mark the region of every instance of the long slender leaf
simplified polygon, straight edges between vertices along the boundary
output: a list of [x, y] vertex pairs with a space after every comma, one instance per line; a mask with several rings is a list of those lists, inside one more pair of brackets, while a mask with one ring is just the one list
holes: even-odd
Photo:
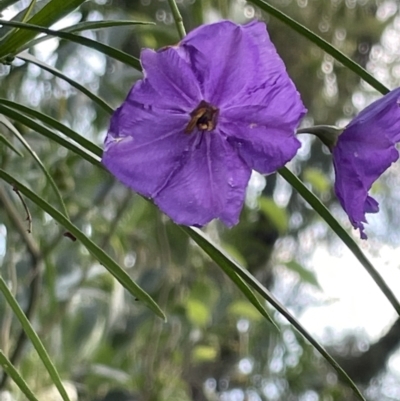
[[6, 137], [1, 134], [0, 135], [0, 142], [1, 142], [12, 150], [21, 157], [23, 157], [23, 154], [9, 141]]
[[47, 125], [61, 132], [79, 144], [87, 150], [100, 157], [102, 156], [102, 149], [98, 146], [73, 130], [55, 119], [47, 115], [37, 111], [28, 107], [12, 101], [6, 99], [0, 98], [0, 105], [2, 104], [11, 108], [32, 116], [38, 119], [43, 122]]
[[363, 68], [325, 40], [310, 30], [287, 15], [263, 0], [248, 0], [264, 11], [275, 17], [288, 26], [300, 34], [308, 39], [345, 66], [357, 74], [361, 78], [368, 83], [378, 91], [384, 94], [388, 93], [389, 89], [376, 79]]
[[[67, 15], [82, 4], [85, 0], [72, 0], [64, 1], [52, 0], [33, 16], [29, 21], [30, 24], [44, 26], [50, 26]], [[0, 42], [0, 58], [13, 53], [31, 39], [35, 37], [36, 35], [34, 31], [24, 30], [20, 30], [11, 36]], [[7, 26], [13, 26], [12, 24]]]
[[[87, 30], [94, 30], [107, 28], [114, 27], [137, 25], [155, 25], [155, 23], [151, 22], [132, 21], [120, 20], [104, 20], [100, 21], [87, 21], [78, 23], [72, 26], [67, 27], [60, 30], [60, 32], [67, 32], [72, 33], [81, 32]], [[18, 50], [23, 50], [34, 46], [44, 41], [51, 39], [51, 36], [43, 36], [27, 43]]]
[[[224, 265], [219, 265], [225, 273], [236, 285], [242, 293], [250, 302], [261, 314], [263, 316], [279, 331], [280, 331], [279, 327], [276, 324], [266, 309], [255, 295], [251, 289], [241, 277], [234, 271], [228, 268]], [[185, 232], [186, 227], [183, 227]]]
[[18, 1], [20, 0], [0, 0], [0, 11], [1, 11], [14, 4]]
[[4, 354], [2, 350], [0, 350], [0, 365], [3, 369], [6, 374], [11, 377], [18, 387], [29, 401], [38, 401], [37, 397], [34, 394], [25, 381], [20, 375], [15, 367], [8, 359]]
[[[21, 22], [26, 22], [34, 9], [36, 4], [36, 0], [31, 0], [31, 2], [27, 8], [23, 10], [22, 14], [21, 15]], [[9, 28], [9, 30], [2, 36], [0, 40], [3, 42], [9, 36], [16, 33], [18, 30], [18, 28]]]
[[132, 280], [128, 274], [106, 253], [97, 245], [86, 236], [85, 234], [63, 215], [44, 200], [4, 170], [0, 169], [0, 178], [17, 188], [19, 192], [29, 199], [49, 215], [69, 232], [84, 245], [89, 252], [122, 284], [125, 289], [140, 300], [151, 310], [158, 316], [165, 320], [165, 314], [147, 292], [146, 292]]
[[286, 168], [279, 169], [279, 174], [294, 188], [298, 191], [298, 192], [326, 222], [345, 244], [370, 275], [392, 305], [400, 317], [400, 304], [396, 297], [381, 276], [361, 250], [353, 239], [332, 215], [319, 199], [319, 198], [312, 193], [291, 171]]
[[39, 60], [35, 57], [27, 52], [22, 53], [18, 54], [18, 58], [27, 62], [34, 64], [48, 72], [67, 82], [78, 90], [83, 93], [96, 103], [100, 107], [109, 114], [113, 114], [113, 108], [101, 98], [74, 80], [68, 77], [57, 69]]
[[[37, 25], [1, 20], [0, 21], [0, 25], [19, 27], [19, 28], [35, 32], [45, 33], [46, 34], [68, 40], [93, 49], [98, 51], [123, 63], [129, 65], [139, 71], [141, 71], [140, 61], [127, 53], [112, 47], [91, 39], [70, 33], [61, 31], [57, 31], [49, 29]], [[2, 54], [2, 49], [0, 49], [0, 58]], [[14, 50], [18, 52], [18, 49]]]
[[[72, 143], [61, 137], [49, 129], [38, 123], [32, 119], [4, 105], [0, 104], [0, 113], [4, 114], [11, 118], [16, 120], [42, 135], [58, 143], [62, 146], [72, 151], [86, 160], [97, 167], [104, 168], [100, 162], [100, 160], [89, 153], [85, 150], [78, 147]], [[84, 143], [82, 146], [84, 147]]]
[[[371, 276], [400, 316], [400, 303], [380, 275], [347, 232], [343, 228], [330, 213], [316, 196], [304, 186], [304, 184], [287, 169], [283, 168], [279, 172], [299, 193], [321, 216], [341, 239], [356, 257]], [[307, 38], [355, 73], [381, 93], [386, 94], [389, 90], [359, 65], [353, 61], [326, 41], [302, 25], [263, 0], [248, 0], [270, 14], [274, 16], [303, 36]]]
[[24, 14], [23, 18], [21, 22], [27, 22], [29, 18], [30, 17], [34, 7], [36, 4], [36, 0], [31, 0], [31, 2], [28, 7], [23, 11], [25, 11]]
[[16, 128], [8, 120], [3, 117], [5, 116], [0, 115], [0, 121], [13, 133], [26, 149], [32, 157], [36, 162], [44, 174], [48, 182], [53, 189], [53, 190], [65, 216], [68, 217], [68, 212], [60, 192], [55, 182], [45, 166], [44, 165], [39, 157], [29, 144]]
[[356, 385], [329, 353], [313, 337], [297, 320], [261, 283], [245, 269], [231, 259], [218, 247], [211, 242], [199, 229], [186, 227], [184, 230], [221, 268], [233, 271], [247, 283], [251, 287], [256, 291], [276, 309], [312, 344], [336, 371], [341, 378], [351, 387], [360, 400], [366, 401]]
[[54, 384], [57, 388], [61, 396], [64, 401], [70, 401], [67, 393], [63, 385], [59, 375], [46, 350], [43, 344], [13, 295], [7, 286], [3, 278], [0, 275], [0, 292], [2, 292], [7, 302], [20, 322], [28, 338], [29, 338], [43, 363], [49, 374]]
[[[279, 331], [279, 328], [271, 317], [266, 309], [260, 302], [253, 292], [243, 279], [233, 270], [228, 268], [225, 264], [219, 264], [219, 266], [227, 275], [237, 286], [242, 293], [255, 307], [261, 314], [263, 316]], [[185, 226], [179, 226], [183, 231], [190, 236], [191, 236], [190, 228]]]

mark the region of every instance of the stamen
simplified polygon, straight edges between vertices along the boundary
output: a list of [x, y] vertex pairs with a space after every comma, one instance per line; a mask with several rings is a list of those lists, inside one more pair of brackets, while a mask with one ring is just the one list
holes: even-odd
[[193, 110], [190, 114], [192, 118], [191, 119], [186, 127], [184, 132], [188, 134], [192, 133], [196, 126], [200, 131], [212, 131], [216, 127], [218, 114], [219, 110], [215, 107], [208, 103], [203, 100], [200, 103], [197, 108]]

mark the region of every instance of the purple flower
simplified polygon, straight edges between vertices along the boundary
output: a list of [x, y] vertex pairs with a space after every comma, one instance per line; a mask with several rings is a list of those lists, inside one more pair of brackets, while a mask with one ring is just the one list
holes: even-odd
[[268, 174], [276, 171], [293, 157], [300, 145], [293, 133], [305, 111], [299, 96], [266, 32], [265, 24], [256, 21], [243, 26], [227, 21], [199, 27], [186, 36], [179, 44], [156, 51], [145, 49], [140, 54], [145, 77], [136, 83], [119, 109], [114, 113], [105, 142], [103, 164], [124, 184], [153, 201], [178, 224], [202, 226], [217, 217], [230, 227], [237, 223], [244, 200], [245, 191], [252, 169]]
[[354, 228], [359, 229], [361, 238], [366, 240], [367, 236], [364, 232], [364, 225], [367, 221], [365, 215], [367, 213], [375, 213], [379, 211], [378, 202], [367, 194], [371, 186], [388, 167], [400, 157], [395, 147], [396, 143], [400, 142], [400, 89], [399, 87], [373, 103], [366, 108], [355, 118], [350, 123], [339, 136], [336, 145], [333, 149], [333, 159], [336, 176], [335, 191]]

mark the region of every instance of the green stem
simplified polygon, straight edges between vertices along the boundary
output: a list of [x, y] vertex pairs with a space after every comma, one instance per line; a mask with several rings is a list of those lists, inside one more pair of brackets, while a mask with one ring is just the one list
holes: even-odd
[[185, 37], [186, 33], [182, 17], [179, 10], [175, 0], [168, 0], [175, 22], [180, 39], [182, 39]]

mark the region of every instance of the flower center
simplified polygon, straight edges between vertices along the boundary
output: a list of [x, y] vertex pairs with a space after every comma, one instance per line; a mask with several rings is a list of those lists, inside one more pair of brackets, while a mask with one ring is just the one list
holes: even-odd
[[215, 127], [217, 123], [217, 119], [219, 110], [215, 107], [208, 103], [202, 100], [197, 107], [190, 113], [191, 119], [186, 127], [184, 132], [188, 134], [192, 133], [195, 127], [202, 131], [212, 131]]

